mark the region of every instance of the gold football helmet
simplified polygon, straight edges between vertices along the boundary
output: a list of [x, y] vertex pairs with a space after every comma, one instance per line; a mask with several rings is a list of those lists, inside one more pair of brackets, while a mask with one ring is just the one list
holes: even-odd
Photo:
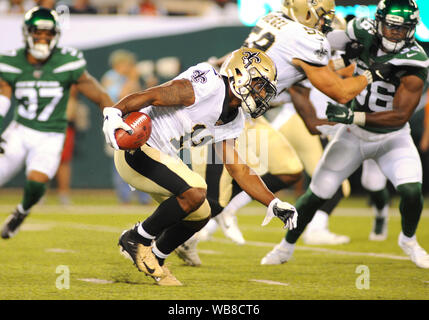
[[284, 0], [282, 8], [283, 13], [292, 19], [308, 27], [315, 28], [325, 33], [330, 31], [330, 24], [334, 18], [335, 8], [335, 0]]
[[221, 66], [220, 74], [228, 78], [231, 90], [235, 96], [239, 98], [242, 102], [242, 107], [244, 111], [250, 114], [252, 118], [257, 118], [266, 112], [269, 108], [269, 101], [276, 95], [277, 71], [275, 64], [264, 52], [258, 49], [244, 47], [232, 52]]

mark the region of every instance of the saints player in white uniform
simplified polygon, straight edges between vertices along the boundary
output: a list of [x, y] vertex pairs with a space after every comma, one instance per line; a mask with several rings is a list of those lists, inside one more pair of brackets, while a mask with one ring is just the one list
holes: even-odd
[[419, 11], [416, 2], [407, 0], [381, 0], [377, 8], [375, 21], [368, 19], [355, 19], [349, 22], [347, 32], [336, 32], [332, 41], [337, 49], [342, 49], [352, 40], [357, 41], [363, 45], [364, 49], [357, 59], [357, 72], [361, 74], [368, 64], [373, 62], [390, 63], [394, 72], [384, 81], [376, 81], [353, 100], [351, 108], [329, 104], [326, 112], [329, 120], [347, 124], [340, 129], [326, 149], [313, 177], [309, 189], [295, 204], [300, 215], [297, 228], [288, 232], [283, 240], [261, 260], [261, 264], [280, 264], [289, 260], [293, 253], [296, 242], [320, 205], [331, 197], [342, 181], [355, 171], [365, 159], [373, 159], [400, 195], [401, 231], [398, 238], [398, 244], [416, 265], [421, 268], [429, 268], [429, 255], [417, 242], [416, 233], [423, 206], [422, 185], [422, 167], [419, 155], [411, 137], [408, 121], [417, 107], [423, 92], [424, 83], [428, 75], [429, 60], [425, 52], [415, 41], [414, 34], [419, 18]]
[[[333, 99], [341, 103], [345, 103], [352, 99], [366, 87], [368, 83], [372, 81], [372, 77], [378, 77], [375, 72], [382, 75], [384, 70], [374, 68], [377, 66], [370, 66], [363, 76], [340, 78], [328, 65], [331, 55], [331, 47], [323, 32], [330, 30], [330, 23], [334, 16], [334, 0], [326, 0], [315, 2], [304, 0], [296, 0], [292, 2], [286, 0], [283, 4], [283, 10], [279, 12], [273, 12], [260, 19], [245, 42], [245, 46], [257, 48], [265, 52], [276, 64], [279, 74], [277, 89], [280, 92], [287, 89], [296, 83], [302, 81], [307, 75], [314, 86]], [[234, 208], [228, 211], [228, 215], [249, 202], [251, 198], [244, 193], [235, 196], [234, 203]], [[276, 186], [277, 191], [287, 187], [286, 183], [281, 185], [274, 174], [263, 179], [267, 185], [271, 184]], [[301, 163], [295, 151], [291, 150], [288, 154], [293, 154], [295, 158], [287, 158], [281, 159]], [[278, 157], [283, 156], [278, 152]]]
[[147, 113], [152, 119], [152, 133], [146, 144], [139, 149], [127, 152], [119, 150], [115, 151], [115, 164], [119, 173], [124, 180], [137, 189], [151, 194], [160, 204], [153, 214], [130, 230], [124, 231], [118, 241], [123, 253], [131, 257], [138, 269], [153, 277], [158, 285], [182, 285], [166, 267], [163, 262], [171, 252], [201, 229], [210, 218], [210, 207], [206, 197], [206, 183], [200, 175], [190, 169], [177, 155], [184, 148], [195, 147], [215, 142], [217, 151], [229, 173], [250, 195], [268, 207], [268, 216], [280, 215], [288, 228], [294, 228], [297, 217], [294, 207], [277, 199], [261, 180], [240, 158], [234, 147], [234, 139], [239, 136], [244, 127], [244, 113], [249, 113], [253, 118], [262, 115], [269, 107], [268, 103], [275, 94], [276, 72], [275, 64], [262, 52], [256, 49], [242, 48], [232, 53], [222, 67], [219, 73], [208, 63], [201, 63], [189, 69], [168, 83], [127, 96], [112, 107], [104, 109], [105, 120], [103, 128], [107, 143], [118, 150], [114, 134], [117, 128], [132, 129], [123, 122], [122, 116], [130, 112], [140, 110]]
[[114, 104], [100, 84], [86, 71], [86, 62], [81, 51], [71, 48], [62, 48], [57, 46], [60, 35], [57, 12], [37, 6], [25, 14], [23, 33], [26, 47], [0, 55], [0, 125], [11, 104], [11, 98], [15, 98], [16, 106], [13, 120], [3, 133], [0, 139], [0, 185], [6, 184], [25, 164], [26, 170], [26, 181], [22, 201], [7, 219], [1, 231], [1, 238], [8, 239], [15, 235], [32, 208], [45, 193], [47, 184], [57, 172], [61, 157], [67, 124], [66, 109], [71, 86], [75, 83], [77, 90], [102, 108]]

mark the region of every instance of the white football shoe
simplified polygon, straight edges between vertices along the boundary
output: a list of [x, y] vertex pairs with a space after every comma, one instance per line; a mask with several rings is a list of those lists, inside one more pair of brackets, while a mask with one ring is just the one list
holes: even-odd
[[350, 238], [345, 235], [339, 235], [332, 232], [327, 229], [312, 229], [306, 231], [303, 235], [303, 243], [310, 245], [336, 245], [345, 244], [350, 242]]
[[237, 218], [235, 212], [236, 211], [227, 211], [224, 209], [221, 213], [214, 218], [223, 231], [224, 235], [230, 239], [234, 242], [240, 245], [245, 244], [245, 240], [238, 226]]
[[277, 265], [282, 264], [290, 260], [294, 251], [295, 247], [295, 245], [290, 245], [290, 248], [285, 248], [281, 243], [277, 245], [263, 258], [262, 257], [261, 264], [264, 265]]
[[197, 237], [195, 235], [189, 239], [184, 243], [177, 248], [176, 247], [175, 252], [178, 256], [180, 258], [188, 265], [191, 266], [200, 266], [202, 263], [199, 257], [197, 250], [197, 245], [199, 241]]
[[420, 246], [415, 238], [411, 240], [406, 240], [405, 237], [402, 232], [399, 235], [398, 240], [398, 244], [406, 254], [410, 256], [412, 263], [413, 261], [416, 265], [418, 267], [426, 269], [429, 269], [429, 256], [427, 252]]

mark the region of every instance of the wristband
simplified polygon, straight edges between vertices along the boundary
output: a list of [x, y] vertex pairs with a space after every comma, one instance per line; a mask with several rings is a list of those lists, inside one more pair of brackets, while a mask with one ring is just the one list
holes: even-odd
[[0, 94], [0, 115], [1, 117], [5, 117], [11, 105], [11, 102], [9, 98], [5, 96]]
[[373, 78], [372, 73], [368, 70], [366, 70], [362, 75], [366, 77], [368, 84], [368, 85], [372, 83], [373, 82]]
[[366, 113], [364, 112], [354, 112], [353, 123], [354, 124], [361, 126], [364, 126], [366, 122]]

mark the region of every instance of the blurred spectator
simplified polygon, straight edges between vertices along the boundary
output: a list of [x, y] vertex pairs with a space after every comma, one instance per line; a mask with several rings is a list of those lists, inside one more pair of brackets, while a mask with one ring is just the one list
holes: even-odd
[[163, 15], [166, 13], [165, 11], [158, 2], [157, 0], [138, 0], [138, 1], [129, 7], [128, 12], [130, 14], [136, 14], [148, 16], [154, 16]]
[[0, 1], [0, 13], [15, 14], [23, 14], [35, 6], [33, 1], [29, 0], [4, 0]]
[[34, 0], [35, 6], [39, 6], [51, 9], [54, 9], [56, 4], [56, 0]]
[[[115, 103], [122, 98], [131, 93], [141, 90], [142, 88], [139, 81], [140, 77], [136, 64], [136, 58], [133, 53], [125, 50], [116, 50], [110, 55], [109, 62], [112, 69], [106, 72], [102, 78], [101, 82]], [[112, 161], [113, 179], [113, 183], [119, 200], [123, 203], [130, 203], [132, 196], [132, 192], [128, 184], [124, 182], [117, 172]], [[136, 191], [140, 203], [144, 204], [152, 202], [150, 196], [144, 192]]]
[[205, 10], [204, 15], [205, 16], [221, 17], [221, 18], [225, 19], [234, 18], [238, 18], [238, 7], [236, 1], [228, 0], [213, 0], [211, 5]]
[[88, 0], [74, 0], [72, 5], [69, 7], [71, 15], [72, 14], [97, 14], [97, 9], [93, 6], [90, 5], [90, 1]]

